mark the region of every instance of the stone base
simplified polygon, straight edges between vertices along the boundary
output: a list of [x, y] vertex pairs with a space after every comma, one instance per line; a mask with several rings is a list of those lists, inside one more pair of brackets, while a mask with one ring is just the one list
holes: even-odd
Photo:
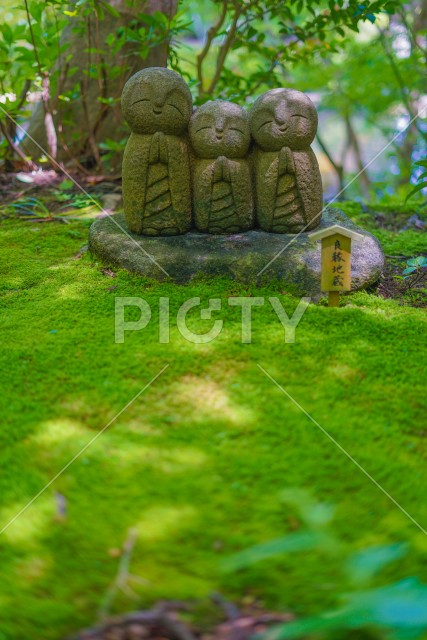
[[[127, 231], [124, 214], [117, 214], [111, 217], [98, 218], [92, 225], [89, 232], [89, 250], [108, 265], [124, 268], [135, 273], [158, 280], [167, 280], [168, 276], [177, 283], [186, 283], [198, 276], [221, 276], [243, 282], [261, 284], [275, 280], [291, 292], [314, 296], [320, 295], [320, 264], [321, 242], [310, 242], [305, 232], [300, 235], [274, 234], [256, 230], [225, 236], [190, 232], [184, 235], [169, 237], [156, 237], [138, 236]], [[356, 225], [338, 209], [329, 208], [324, 212], [319, 229], [338, 224], [363, 234], [363, 242], [352, 244], [352, 290], [361, 289], [376, 281], [380, 275], [384, 262], [384, 257], [378, 241], [369, 233]], [[283, 251], [269, 266], [265, 268], [279, 251]]]

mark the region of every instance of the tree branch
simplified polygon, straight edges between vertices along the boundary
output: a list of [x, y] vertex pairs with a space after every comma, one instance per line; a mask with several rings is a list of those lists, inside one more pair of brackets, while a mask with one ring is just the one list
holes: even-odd
[[52, 110], [50, 104], [50, 83], [48, 71], [43, 71], [38, 53], [37, 47], [31, 21], [31, 18], [28, 5], [28, 0], [25, 0], [25, 7], [32, 45], [33, 45], [34, 54], [36, 61], [42, 84], [41, 100], [45, 113], [45, 126], [48, 149], [51, 156], [55, 159], [57, 154], [57, 137], [54, 123]]
[[345, 113], [344, 119], [348, 135], [349, 143], [353, 150], [356, 158], [357, 166], [360, 175], [359, 175], [362, 193], [366, 199], [369, 197], [369, 188], [371, 183], [363, 162], [361, 151], [357, 135], [354, 129], [349, 115]]
[[336, 162], [332, 156], [325, 143], [319, 134], [317, 132], [316, 137], [319, 145], [329, 161], [333, 168], [337, 173], [337, 174], [341, 175], [343, 170], [343, 167]]
[[99, 168], [101, 164], [101, 160], [99, 150], [95, 138], [93, 129], [90, 123], [90, 119], [88, 106], [84, 89], [83, 82], [80, 83], [81, 89], [81, 100], [85, 117], [87, 123], [88, 137], [88, 141], [90, 149], [92, 150], [93, 156], [96, 161], [96, 168]]
[[0, 121], [0, 128], [9, 145], [14, 152], [22, 159], [26, 166], [31, 170], [37, 170], [37, 165], [30, 160], [28, 160], [24, 153], [15, 143], [9, 134], [5, 125]]
[[397, 12], [401, 19], [406, 29], [413, 48], [418, 48], [425, 57], [427, 55], [427, 51], [418, 41], [416, 32], [412, 29], [407, 20], [405, 10], [398, 10]]
[[380, 40], [384, 51], [392, 69], [394, 74], [401, 94], [402, 100], [407, 110], [410, 117], [413, 121], [410, 126], [416, 129], [421, 136], [425, 139], [426, 135], [422, 129], [418, 125], [416, 119], [416, 115], [410, 102], [406, 90], [406, 86], [396, 63], [393, 55], [389, 48], [384, 31], [378, 26], [377, 28], [380, 36]]
[[198, 94], [200, 98], [205, 93], [203, 89], [203, 63], [210, 50], [213, 41], [217, 35], [223, 24], [228, 10], [228, 0], [223, 0], [222, 10], [218, 21], [208, 30], [205, 44], [201, 52], [197, 57], [197, 66], [198, 88]]
[[225, 39], [221, 46], [218, 54], [215, 72], [207, 91], [208, 94], [212, 94], [219, 80], [225, 61], [227, 55], [233, 43], [237, 29], [237, 23], [242, 11], [239, 6], [235, 3], [235, 11], [232, 23]]
[[22, 90], [20, 95], [18, 104], [16, 106], [16, 110], [19, 111], [23, 105], [31, 85], [31, 81], [28, 79], [26, 79]]

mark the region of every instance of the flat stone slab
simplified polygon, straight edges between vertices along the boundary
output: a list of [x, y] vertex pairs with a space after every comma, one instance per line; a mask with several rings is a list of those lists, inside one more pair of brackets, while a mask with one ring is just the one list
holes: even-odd
[[[283, 288], [288, 285], [289, 291], [304, 295], [319, 296], [320, 290], [321, 242], [310, 242], [307, 232], [297, 235], [268, 233], [257, 230], [231, 235], [212, 235], [192, 232], [179, 236], [152, 237], [135, 235], [128, 231], [123, 213], [114, 216], [99, 218], [91, 225], [89, 233], [89, 251], [108, 265], [124, 268], [131, 272], [162, 281], [170, 279], [178, 283], [186, 283], [199, 276], [221, 276], [243, 282], [261, 284], [277, 280]], [[361, 243], [352, 243], [352, 290], [365, 288], [379, 278], [384, 264], [384, 256], [378, 241], [374, 236], [356, 225], [338, 209], [328, 208], [323, 214], [321, 223], [317, 229], [327, 228], [336, 223], [364, 235]]]

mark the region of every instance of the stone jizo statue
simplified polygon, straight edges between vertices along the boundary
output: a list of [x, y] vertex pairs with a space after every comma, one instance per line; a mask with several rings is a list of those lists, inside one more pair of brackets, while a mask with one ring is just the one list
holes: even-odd
[[[263, 284], [269, 282], [314, 297], [321, 295], [322, 251], [307, 232], [319, 225], [323, 235], [332, 228], [347, 229], [347, 235], [358, 231], [364, 239], [352, 249], [352, 263], [344, 285], [356, 289], [364, 288], [377, 280], [383, 268], [384, 258], [376, 237], [355, 226], [338, 208], [326, 208], [323, 212], [321, 179], [317, 161], [311, 147], [317, 128], [317, 115], [314, 105], [306, 95], [293, 89], [273, 89], [260, 96], [248, 110], [230, 102], [212, 100], [193, 110], [191, 94], [184, 80], [174, 72], [160, 67], [139, 71], [125, 85], [122, 97], [123, 114], [132, 130], [124, 153], [123, 172], [124, 212], [98, 219], [90, 226], [89, 250], [108, 265], [116, 265], [143, 276], [162, 281], [169, 277], [176, 283], [187, 283], [198, 277], [224, 276], [244, 283]], [[334, 264], [328, 263], [329, 275], [336, 275]], [[285, 251], [291, 241], [293, 250]]]
[[322, 210], [322, 186], [320, 173], [316, 157], [310, 146], [316, 134], [318, 119], [314, 105], [306, 94], [292, 89], [273, 89], [260, 96], [253, 105], [249, 113], [252, 136], [254, 140], [253, 161], [256, 190], [256, 203], [257, 223], [262, 230], [278, 233], [295, 233], [313, 228], [319, 224]]
[[244, 231], [253, 227], [254, 217], [251, 172], [249, 164], [246, 158], [250, 143], [250, 132], [248, 115], [244, 109], [233, 103], [218, 100], [208, 102], [195, 110], [190, 121], [189, 130], [191, 145], [195, 155], [193, 175], [193, 211], [195, 228], [200, 231], [210, 233], [235, 233]]
[[162, 68], [147, 68], [133, 75], [125, 85], [122, 96], [122, 111], [132, 131], [125, 150], [123, 164], [123, 198], [127, 225], [133, 233], [147, 235], [173, 235], [185, 233], [191, 226], [191, 210], [190, 163], [188, 146], [186, 138], [188, 125], [192, 111], [192, 98], [189, 89], [181, 76], [174, 71]]
[[125, 85], [122, 96], [123, 114], [132, 131], [125, 150], [123, 164], [123, 194], [125, 215], [128, 229], [136, 234], [154, 236], [183, 234], [194, 228], [203, 233], [224, 234], [241, 233], [254, 228], [273, 233], [297, 233], [311, 230], [320, 223], [322, 207], [322, 184], [317, 160], [310, 146], [314, 139], [318, 121], [316, 109], [307, 95], [292, 89], [272, 89], [258, 98], [248, 112], [236, 104], [219, 100], [207, 102], [193, 112], [191, 92], [180, 75], [165, 68], [149, 68], [136, 73]]

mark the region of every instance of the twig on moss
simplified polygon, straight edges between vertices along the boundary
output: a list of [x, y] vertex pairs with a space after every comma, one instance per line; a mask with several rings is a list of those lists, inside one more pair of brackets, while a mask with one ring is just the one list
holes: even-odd
[[123, 551], [120, 560], [116, 577], [108, 590], [99, 610], [99, 617], [101, 620], [107, 616], [118, 592], [121, 591], [133, 599], [139, 598], [129, 585], [130, 580], [146, 585], [148, 581], [141, 577], [131, 574], [129, 570], [134, 547], [136, 543], [138, 534], [137, 530], [133, 528], [128, 531], [128, 536], [123, 546]]

